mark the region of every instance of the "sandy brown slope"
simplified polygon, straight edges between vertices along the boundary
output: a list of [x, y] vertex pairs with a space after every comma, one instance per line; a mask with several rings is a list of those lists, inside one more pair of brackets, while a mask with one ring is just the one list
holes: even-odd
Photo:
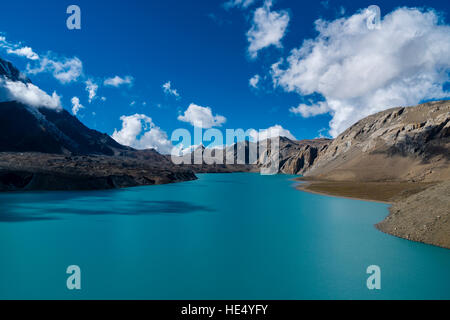
[[412, 240], [449, 248], [450, 248], [450, 180], [433, 186], [423, 191], [395, 203], [390, 209], [390, 215], [383, 221], [377, 225], [377, 228], [384, 232], [400, 237]]
[[297, 189], [308, 192], [355, 199], [366, 200], [388, 203], [394, 203], [402, 200], [412, 195], [422, 191], [434, 185], [436, 183], [389, 181], [374, 182], [350, 181], [313, 181], [306, 179], [298, 178], [297, 180], [306, 182], [297, 186]]
[[450, 179], [450, 101], [441, 101], [423, 104], [415, 107], [394, 108], [370, 116], [358, 122], [336, 138], [318, 157], [314, 164], [304, 175], [326, 180], [339, 181], [445, 181]]

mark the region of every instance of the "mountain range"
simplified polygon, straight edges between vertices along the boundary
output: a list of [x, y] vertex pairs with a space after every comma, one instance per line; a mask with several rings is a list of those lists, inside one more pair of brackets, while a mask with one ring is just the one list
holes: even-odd
[[[263, 167], [267, 157], [278, 157], [280, 173], [299, 175], [309, 182], [298, 187], [306, 191], [363, 198], [395, 203], [389, 217], [377, 226], [382, 230], [409, 239], [450, 247], [449, 194], [434, 201], [424, 201], [420, 194], [425, 198], [436, 197], [436, 192], [447, 192], [450, 178], [450, 101], [434, 101], [411, 107], [397, 107], [377, 113], [360, 120], [334, 139], [319, 139], [295, 141], [280, 136], [279, 150], [266, 149], [258, 157], [256, 163], [249, 163], [249, 151], [255, 147], [253, 142], [245, 141], [226, 147], [222, 150], [224, 159], [235, 159], [235, 164], [211, 164], [210, 160], [197, 164], [174, 165], [169, 156], [160, 154], [154, 150], [137, 150], [120, 144], [106, 134], [88, 128], [75, 117], [62, 108], [37, 107], [8, 99], [0, 103], [0, 191], [35, 190], [84, 190], [116, 188], [176, 182], [196, 179], [195, 172], [220, 172], [257, 171]], [[0, 59], [0, 79], [28, 84], [32, 82], [9, 62]], [[206, 150], [203, 145], [187, 156], [193, 160], [195, 154], [213, 157], [217, 151]], [[244, 154], [244, 162], [236, 165], [239, 154]], [[427, 208], [422, 207], [422, 203], [427, 203]]]
[[[88, 128], [75, 117], [62, 108], [36, 107], [16, 101], [0, 101], [0, 191], [35, 190], [83, 190], [115, 188], [166, 183], [197, 179], [192, 170], [174, 166], [167, 158], [153, 150], [136, 150], [118, 143], [108, 135]], [[9, 62], [0, 59], [0, 79], [30, 85], [31, 81]]]

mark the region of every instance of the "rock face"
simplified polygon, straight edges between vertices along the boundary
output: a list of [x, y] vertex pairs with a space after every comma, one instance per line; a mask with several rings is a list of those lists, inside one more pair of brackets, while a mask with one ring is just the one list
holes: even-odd
[[[194, 149], [191, 153], [187, 153], [181, 157], [175, 157], [175, 162], [181, 164], [177, 165], [182, 168], [190, 169], [197, 173], [221, 173], [244, 172], [256, 172], [259, 168], [257, 166], [249, 163], [248, 158], [248, 150], [249, 142], [247, 141], [244, 143], [239, 143], [223, 149], [216, 149], [206, 148], [202, 145]], [[238, 154], [237, 150], [242, 150], [243, 154], [242, 162], [237, 162]], [[165, 157], [172, 163], [172, 157], [169, 155]], [[227, 158], [232, 159], [232, 163], [227, 163]]]
[[293, 141], [281, 136], [280, 141], [280, 172], [287, 174], [302, 174], [312, 167], [315, 163], [319, 156], [327, 147], [331, 142], [331, 140], [327, 139], [304, 140], [298, 141]]
[[408, 181], [442, 181], [450, 179], [450, 168], [449, 164], [450, 156], [450, 100], [426, 103], [415, 107], [403, 107], [390, 109], [367, 117], [352, 126], [340, 135], [321, 151], [314, 164], [306, 171], [305, 175], [329, 180], [380, 181], [391, 181], [395, 180]]
[[[253, 142], [245, 141], [234, 144], [223, 149], [211, 149], [201, 146], [197, 148], [191, 153], [185, 156], [188, 161], [194, 162], [196, 155], [199, 160], [203, 155], [203, 164], [199, 164], [191, 166], [195, 171], [202, 172], [222, 172], [225, 170], [232, 172], [241, 171], [241, 172], [254, 171], [259, 171], [261, 167], [269, 167], [270, 165], [268, 158], [272, 156], [271, 143], [269, 139], [258, 144]], [[331, 141], [330, 139], [321, 139], [294, 141], [284, 137], [279, 137], [279, 149], [277, 153], [274, 153], [273, 157], [279, 160], [279, 172], [287, 174], [301, 174], [310, 168], [315, 162], [320, 153], [323, 152]], [[221, 164], [213, 164], [219, 157], [221, 160]]]

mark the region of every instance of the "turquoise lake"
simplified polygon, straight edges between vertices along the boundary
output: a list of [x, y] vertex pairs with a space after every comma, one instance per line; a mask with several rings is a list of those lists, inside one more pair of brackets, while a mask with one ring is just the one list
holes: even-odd
[[[248, 173], [230, 174], [201, 174], [199, 180], [174, 184], [92, 192], [44, 192], [0, 194], [0, 299], [450, 299], [450, 250], [404, 240], [380, 232], [373, 226], [388, 215], [388, 205], [305, 193], [294, 189], [293, 175], [264, 176]], [[81, 290], [69, 291], [66, 286], [66, 267], [77, 264], [81, 269]], [[381, 290], [368, 290], [366, 268], [377, 264], [381, 269]]]

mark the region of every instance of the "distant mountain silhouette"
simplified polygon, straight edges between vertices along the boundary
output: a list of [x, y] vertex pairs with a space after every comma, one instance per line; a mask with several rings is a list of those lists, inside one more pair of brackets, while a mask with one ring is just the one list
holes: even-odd
[[71, 115], [65, 110], [60, 110], [45, 108], [36, 108], [13, 101], [11, 102], [0, 102], [0, 152], [38, 152], [60, 154], [87, 154], [114, 155], [122, 151], [129, 151], [133, 149], [119, 144], [109, 136], [88, 128], [84, 125], [75, 117]]

